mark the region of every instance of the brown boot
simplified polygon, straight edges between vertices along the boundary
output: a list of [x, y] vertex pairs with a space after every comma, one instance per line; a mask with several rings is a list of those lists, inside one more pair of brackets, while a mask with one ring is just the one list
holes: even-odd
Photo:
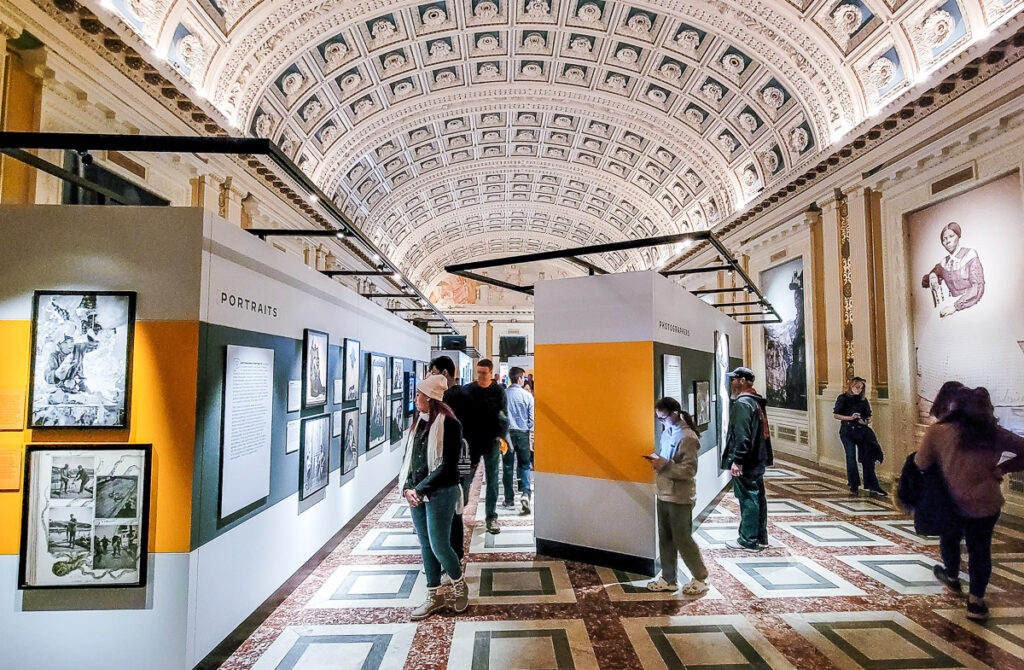
[[445, 606], [445, 598], [441, 595], [439, 587], [427, 587], [427, 599], [412, 612], [410, 618], [414, 621], [425, 619]]

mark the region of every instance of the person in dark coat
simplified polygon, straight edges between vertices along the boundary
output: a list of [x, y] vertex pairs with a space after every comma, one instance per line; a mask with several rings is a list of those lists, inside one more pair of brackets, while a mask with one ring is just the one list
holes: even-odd
[[885, 497], [889, 494], [881, 487], [875, 472], [875, 463], [882, 460], [880, 446], [874, 433], [870, 428], [872, 411], [869, 403], [865, 396], [866, 382], [863, 378], [854, 377], [850, 382], [845, 393], [841, 394], [836, 400], [833, 411], [833, 417], [841, 422], [839, 436], [845, 452], [848, 483], [851, 493], [857, 494], [861, 484], [860, 474], [857, 465], [859, 459], [864, 475], [863, 481], [865, 490], [876, 496]]
[[730, 407], [730, 421], [720, 468], [730, 471], [733, 477], [733, 488], [740, 507], [741, 519], [737, 541], [726, 542], [728, 547], [750, 551], [760, 551], [768, 546], [766, 492], [763, 478], [766, 467], [773, 465], [773, 455], [767, 419], [765, 412], [766, 400], [753, 389], [754, 372], [747, 367], [739, 367], [728, 373], [731, 394], [734, 398]]

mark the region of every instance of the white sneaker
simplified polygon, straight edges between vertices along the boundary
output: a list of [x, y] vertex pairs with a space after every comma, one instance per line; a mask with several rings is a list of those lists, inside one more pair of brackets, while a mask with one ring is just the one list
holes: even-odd
[[673, 592], [679, 589], [678, 584], [666, 582], [661, 576], [649, 582], [646, 587], [649, 590], [655, 592], [664, 592], [669, 591]]
[[709, 590], [709, 585], [703, 580], [692, 579], [689, 583], [682, 588], [682, 594], [692, 596], [701, 595]]

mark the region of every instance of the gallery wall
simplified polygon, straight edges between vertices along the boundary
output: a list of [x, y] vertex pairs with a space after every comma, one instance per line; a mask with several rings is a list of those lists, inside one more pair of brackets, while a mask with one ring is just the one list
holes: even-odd
[[[153, 444], [148, 575], [145, 588], [48, 589], [24, 592], [17, 588], [23, 491], [0, 491], [0, 658], [14, 660], [20, 668], [57, 668], [73, 657], [80, 668], [134, 667], [144, 657], [148, 668], [191, 668], [395, 477], [400, 465], [400, 441], [365, 452], [365, 438], [356, 469], [341, 476], [339, 437], [331, 437], [330, 476], [326, 488], [299, 502], [297, 453], [285, 454], [286, 421], [340, 409], [330, 383], [328, 403], [322, 410], [286, 411], [288, 381], [300, 379], [303, 329], [312, 327], [330, 334], [328, 378], [339, 376], [340, 347], [346, 337], [359, 339], [364, 352], [376, 351], [403, 358], [407, 366], [429, 355], [429, 337], [402, 320], [240, 230], [196, 209], [87, 207], [4, 208], [5, 243], [0, 249], [4, 280], [0, 285], [0, 333], [5, 339], [0, 367], [0, 388], [8, 421], [12, 404], [23, 409], [29, 374], [32, 293], [38, 289], [131, 290], [138, 293], [128, 429], [23, 429], [24, 415], [0, 433], [0, 447], [20, 460], [26, 443], [64, 442], [93, 444], [142, 443]], [[226, 344], [266, 347], [275, 352], [269, 495], [230, 519], [219, 519], [220, 428]], [[365, 413], [358, 422], [365, 433]], [[254, 309], [256, 303], [277, 309]]]

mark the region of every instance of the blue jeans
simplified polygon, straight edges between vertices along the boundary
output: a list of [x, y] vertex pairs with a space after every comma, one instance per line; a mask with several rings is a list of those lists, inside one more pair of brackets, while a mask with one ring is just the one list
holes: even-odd
[[510, 448], [503, 456], [503, 473], [504, 499], [506, 503], [514, 502], [513, 479], [513, 469], [516, 470], [517, 478], [520, 482], [520, 488], [523, 495], [529, 496], [531, 492], [531, 483], [530, 474], [532, 470], [532, 454], [530, 450], [530, 431], [509, 430]]
[[412, 520], [420, 543], [428, 587], [436, 587], [440, 585], [440, 578], [442, 568], [454, 581], [462, 577], [460, 561], [451, 545], [450, 535], [454, 513], [460, 491], [457, 484], [437, 490], [430, 494], [428, 500], [411, 509]]
[[497, 438], [482, 445], [471, 444], [471, 474], [461, 481], [464, 498], [464, 502], [468, 502], [470, 487], [482, 457], [484, 463], [486, 480], [485, 499], [485, 511], [487, 520], [492, 520], [497, 518], [496, 508], [497, 504], [499, 477], [499, 464], [501, 460], [500, 444]]
[[751, 476], [743, 474], [733, 478], [734, 493], [740, 508], [741, 520], [739, 525], [738, 540], [740, 544], [750, 548], [768, 544], [766, 491], [762, 475]]

